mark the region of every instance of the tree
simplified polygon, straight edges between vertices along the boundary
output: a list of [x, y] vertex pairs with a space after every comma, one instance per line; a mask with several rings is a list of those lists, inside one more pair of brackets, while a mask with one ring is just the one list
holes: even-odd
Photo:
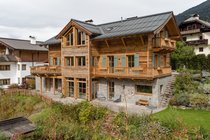
[[177, 42], [176, 46], [177, 46], [176, 50], [172, 53], [171, 57], [172, 67], [174, 69], [183, 68], [184, 66], [188, 68], [192, 67], [191, 66], [191, 63], [190, 63], [193, 57], [195, 56], [194, 49], [193, 47], [185, 45], [185, 43], [183, 42]]

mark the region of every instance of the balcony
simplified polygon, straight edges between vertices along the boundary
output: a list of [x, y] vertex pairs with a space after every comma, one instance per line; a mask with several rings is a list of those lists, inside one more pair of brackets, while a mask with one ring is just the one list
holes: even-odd
[[173, 51], [176, 47], [176, 41], [174, 40], [170, 40], [172, 39], [157, 37], [159, 38], [154, 38], [153, 41], [153, 50], [154, 52], [165, 51]]
[[202, 32], [199, 30], [201, 29], [195, 29], [191, 30], [188, 30], [179, 32], [181, 33], [181, 35], [193, 34]]
[[37, 75], [35, 74], [40, 75], [55, 75], [60, 76], [61, 74], [61, 67], [59, 66], [34, 66], [36, 67], [31, 67], [31, 74], [34, 74]]
[[107, 68], [92, 67], [91, 73], [93, 77], [97, 78], [98, 77], [115, 78], [119, 78], [138, 79], [142, 79], [151, 80], [158, 77], [164, 76], [171, 75], [171, 67], [159, 67], [155, 69], [153, 68], [148, 68], [136, 67], [132, 68], [124, 67], [105, 67]]
[[208, 39], [200, 39], [200, 40], [186, 41], [186, 44], [190, 46], [194, 46], [203, 45], [208, 45]]

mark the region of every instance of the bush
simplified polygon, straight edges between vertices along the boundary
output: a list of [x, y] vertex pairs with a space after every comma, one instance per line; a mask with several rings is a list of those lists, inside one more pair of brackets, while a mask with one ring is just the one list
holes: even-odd
[[190, 95], [186, 93], [179, 93], [181, 94], [176, 94], [175, 97], [174, 95], [170, 101], [170, 105], [181, 106], [189, 106], [190, 102], [190, 97], [189, 99]]
[[17, 84], [12, 84], [7, 87], [10, 89], [18, 89], [19, 87], [19, 85]]
[[193, 93], [190, 97], [190, 104], [192, 107], [201, 108], [207, 107], [208, 105], [209, 99], [208, 101], [208, 96], [204, 94], [200, 94], [196, 93], [194, 95]]

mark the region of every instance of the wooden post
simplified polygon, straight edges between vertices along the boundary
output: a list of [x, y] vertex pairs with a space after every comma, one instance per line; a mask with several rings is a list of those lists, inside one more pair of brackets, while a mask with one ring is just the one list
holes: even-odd
[[42, 77], [40, 77], [40, 95], [42, 95]]
[[55, 78], [53, 76], [53, 93], [55, 96]]

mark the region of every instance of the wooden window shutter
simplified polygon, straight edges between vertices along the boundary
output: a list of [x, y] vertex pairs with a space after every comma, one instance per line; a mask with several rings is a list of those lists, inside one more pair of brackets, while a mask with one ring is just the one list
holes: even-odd
[[121, 63], [122, 67], [126, 67], [126, 57], [127, 56], [123, 55], [121, 57], [121, 61], [122, 65]]
[[53, 65], [53, 57], [50, 57], [50, 65]]
[[155, 53], [153, 53], [152, 56], [152, 64], [154, 68], [156, 64], [155, 59]]
[[114, 67], [117, 67], [118, 65], [118, 56], [114, 56]]
[[106, 62], [107, 64], [106, 60], [106, 56], [104, 54], [102, 57], [102, 67], [107, 67], [106, 64], [107, 66]]
[[134, 57], [134, 65], [135, 67], [139, 67], [139, 54], [135, 54]]
[[158, 66], [160, 66], [161, 60], [161, 56], [159, 52], [158, 57]]
[[57, 64], [59, 67], [60, 63], [60, 57], [57, 57]]

